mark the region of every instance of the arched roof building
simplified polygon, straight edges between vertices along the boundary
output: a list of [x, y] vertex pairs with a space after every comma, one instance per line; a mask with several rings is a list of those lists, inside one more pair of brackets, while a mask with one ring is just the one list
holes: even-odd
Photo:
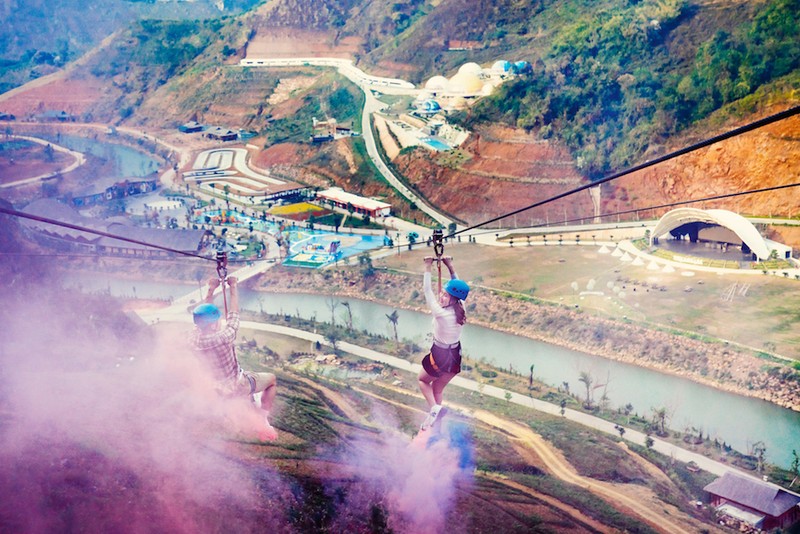
[[717, 209], [704, 210], [693, 208], [680, 208], [671, 211], [661, 217], [651, 235], [651, 243], [670, 232], [673, 236], [689, 235], [691, 240], [705, 239], [700, 233], [705, 229], [713, 227], [721, 227], [729, 231], [727, 236], [718, 233], [709, 235], [708, 240], [731, 241], [725, 237], [731, 237], [731, 232], [760, 260], [767, 260], [770, 256], [772, 249], [780, 249], [778, 255], [783, 256], [785, 246], [766, 240], [759, 232], [750, 221], [735, 213], [727, 210]]

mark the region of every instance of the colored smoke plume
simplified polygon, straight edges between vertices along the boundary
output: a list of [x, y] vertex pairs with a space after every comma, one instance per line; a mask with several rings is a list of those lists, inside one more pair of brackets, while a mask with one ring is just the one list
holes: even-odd
[[385, 430], [373, 440], [356, 444], [344, 460], [352, 467], [359, 482], [366, 487], [348, 495], [347, 507], [352, 511], [359, 510], [364, 514], [375, 513], [376, 504], [385, 511], [387, 525], [393, 532], [418, 534], [465, 531], [466, 526], [454, 509], [459, 491], [470, 491], [472, 482], [472, 442], [462, 423], [444, 423], [441, 434], [430, 438], [421, 434], [410, 441], [407, 435], [389, 429], [398, 428], [398, 422], [384, 418], [379, 425]]
[[268, 524], [273, 532], [282, 532], [284, 510], [294, 497], [279, 476], [255, 461], [251, 465], [226, 451], [230, 445], [216, 436], [231, 434], [229, 421], [251, 410], [243, 399], [240, 403], [221, 403], [210, 386], [210, 380], [188, 351], [182, 331], [143, 328], [101, 298], [69, 295], [60, 290], [44, 288], [31, 298], [10, 298], [0, 316], [4, 327], [0, 335], [0, 512], [0, 532], [204, 532], [215, 531], [238, 532], [263, 531]]

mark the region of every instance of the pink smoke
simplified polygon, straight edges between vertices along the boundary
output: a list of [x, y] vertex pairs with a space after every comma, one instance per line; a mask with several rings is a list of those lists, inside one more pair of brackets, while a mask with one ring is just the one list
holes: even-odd
[[446, 425], [441, 433], [430, 439], [432, 433], [419, 434], [412, 440], [406, 435], [392, 429], [399, 428], [398, 422], [384, 413], [374, 411], [372, 415], [382, 430], [373, 440], [357, 443], [343, 460], [355, 469], [355, 476], [368, 488], [349, 495], [348, 507], [368, 514], [368, 505], [378, 503], [386, 510], [388, 526], [395, 532], [421, 534], [463, 531], [463, 521], [453, 512], [458, 491], [469, 490], [472, 483], [472, 471], [461, 466], [459, 445], [449, 439]]
[[0, 334], [1, 391], [0, 406], [0, 531], [43, 532], [83, 531], [92, 532], [152, 532], [263, 531], [268, 523], [274, 532], [285, 531], [284, 509], [293, 499], [284, 481], [263, 462], [245, 460], [223, 437], [239, 432], [245, 441], [255, 436], [247, 433], [255, 415], [245, 400], [221, 402], [212, 389], [210, 378], [189, 352], [184, 337], [187, 328], [134, 329], [108, 305], [48, 288], [29, 297], [9, 300]]

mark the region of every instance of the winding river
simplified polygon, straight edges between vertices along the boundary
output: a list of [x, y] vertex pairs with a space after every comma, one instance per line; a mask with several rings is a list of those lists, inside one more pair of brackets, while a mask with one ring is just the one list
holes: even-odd
[[[466, 356], [505, 369], [510, 367], [526, 376], [533, 364], [535, 378], [552, 385], [562, 385], [567, 382], [571, 391], [581, 396], [585, 395], [585, 386], [579, 380], [580, 372], [589, 372], [596, 384], [608, 383], [594, 392], [595, 401], [605, 393], [612, 408], [632, 404], [634, 413], [650, 419], [653, 409], [665, 408], [669, 415], [668, 426], [679, 431], [693, 427], [746, 453], [756, 441], [764, 441], [768, 461], [786, 468], [792, 464], [792, 449], [800, 450], [800, 413], [759, 400], [721, 391], [680, 378], [533, 340], [468, 324], [462, 336]], [[250, 291], [243, 288], [241, 294], [242, 309], [290, 315], [331, 322], [330, 297], [304, 294], [278, 294]], [[70, 284], [91, 292], [108, 292], [116, 296], [147, 298], [175, 298], [187, 293], [197, 286], [180, 286], [148, 282], [120, 281], [111, 276], [74, 274], [70, 278]], [[362, 300], [335, 298], [333, 302], [349, 302], [352, 313], [354, 327], [376, 335], [393, 336], [392, 326], [387, 317], [395, 308]], [[428, 342], [426, 337], [430, 329], [430, 317], [423, 313], [399, 309], [398, 332], [400, 338], [425, 346]], [[334, 308], [336, 324], [344, 324], [347, 310], [340, 305]]]

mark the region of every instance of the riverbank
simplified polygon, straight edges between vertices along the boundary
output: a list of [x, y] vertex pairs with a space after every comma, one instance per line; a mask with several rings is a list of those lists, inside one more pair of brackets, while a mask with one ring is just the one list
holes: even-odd
[[[649, 328], [630, 321], [615, 321], [574, 308], [545, 303], [509, 293], [477, 287], [470, 294], [467, 309], [470, 323], [583, 352], [685, 378], [721, 390], [764, 400], [800, 412], [800, 383], [797, 372], [784, 364], [760, 358], [752, 352], [720, 342], [709, 341], [657, 328]], [[366, 291], [360, 270], [347, 268], [318, 271], [297, 270], [277, 267], [249, 282], [249, 287], [256, 291], [274, 292], [319, 293], [368, 300], [415, 311], [425, 311], [420, 281], [417, 276], [380, 270], [367, 283]]]
[[[782, 363], [761, 358], [755, 353], [736, 346], [651, 327], [629, 321], [609, 319], [578, 308], [547, 303], [513, 293], [474, 286], [467, 302], [469, 323], [684, 378], [720, 390], [767, 401], [784, 408], [800, 411], [800, 382], [797, 371]], [[421, 289], [421, 276], [378, 269], [366, 284], [359, 267], [346, 267], [323, 270], [310, 270], [276, 266], [247, 282], [245, 286], [258, 292], [328, 294], [344, 298], [360, 299], [409, 310], [426, 312]], [[120, 260], [105, 258], [98, 263], [83, 261], [80, 270], [114, 272], [116, 276], [139, 280], [145, 271], [165, 283], [199, 284], [211, 273], [198, 266], [187, 270], [185, 262], [157, 262], [127, 263], [119, 270]]]

